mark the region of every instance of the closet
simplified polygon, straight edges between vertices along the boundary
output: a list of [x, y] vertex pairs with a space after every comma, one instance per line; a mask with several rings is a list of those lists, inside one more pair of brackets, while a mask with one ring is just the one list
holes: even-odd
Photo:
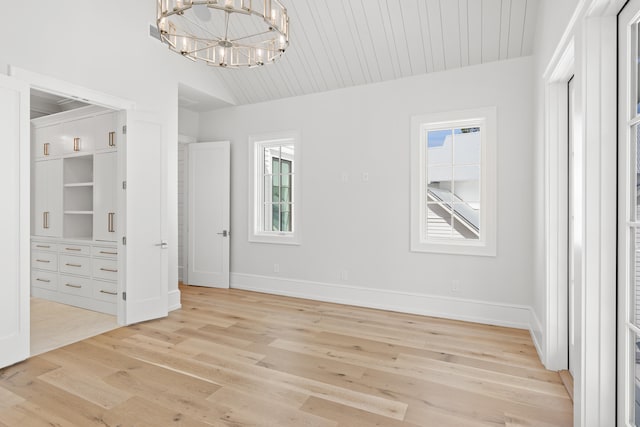
[[117, 313], [118, 248], [116, 244], [119, 214], [117, 202], [118, 132], [121, 120], [118, 112], [92, 105], [31, 119], [32, 185], [31, 296], [113, 315]]

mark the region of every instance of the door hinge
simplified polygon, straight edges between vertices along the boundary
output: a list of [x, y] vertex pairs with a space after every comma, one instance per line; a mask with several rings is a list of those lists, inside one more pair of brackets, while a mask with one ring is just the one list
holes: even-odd
[[122, 129], [122, 133], [125, 134], [127, 134], [127, 126], [125, 125], [123, 125]]
[[126, 236], [124, 237], [122, 237], [122, 244], [125, 245], [126, 245], [127, 239], [126, 241]]
[[122, 184], [122, 189], [125, 190], [126, 190], [127, 186], [127, 181], [123, 181]]
[[122, 295], [123, 300], [125, 301], [127, 300], [126, 296], [127, 296], [126, 292], [123, 292]]

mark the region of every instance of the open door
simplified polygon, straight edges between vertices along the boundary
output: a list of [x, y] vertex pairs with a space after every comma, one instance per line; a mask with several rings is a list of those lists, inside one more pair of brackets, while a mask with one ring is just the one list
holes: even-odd
[[[3, 279], [0, 288], [0, 368], [26, 359], [29, 355], [30, 326], [29, 249], [30, 220], [29, 199], [29, 169], [30, 128], [29, 115], [29, 86], [13, 78], [0, 75], [0, 139], [3, 145], [3, 152], [0, 158], [0, 171], [1, 193], [4, 206], [0, 211], [0, 235], [3, 239], [4, 245], [0, 259], [0, 269], [3, 273]], [[26, 183], [27, 188], [21, 188], [21, 183]]]
[[230, 145], [228, 141], [222, 142], [194, 143], [188, 145], [188, 264], [187, 281], [192, 285], [225, 288], [229, 288], [229, 266], [230, 234], [229, 224], [230, 208]]
[[164, 172], [166, 168], [166, 141], [162, 122], [156, 117], [150, 114], [128, 110], [126, 114], [126, 139], [123, 149], [119, 154], [123, 157], [120, 162], [124, 170], [119, 172], [126, 184], [122, 190], [123, 195], [120, 199], [121, 212], [125, 213], [119, 223], [122, 234], [119, 238], [120, 253], [124, 253], [119, 266], [122, 290], [118, 293], [124, 298], [124, 324], [130, 324], [166, 316], [168, 312], [168, 260], [166, 196], [167, 192], [167, 185]]

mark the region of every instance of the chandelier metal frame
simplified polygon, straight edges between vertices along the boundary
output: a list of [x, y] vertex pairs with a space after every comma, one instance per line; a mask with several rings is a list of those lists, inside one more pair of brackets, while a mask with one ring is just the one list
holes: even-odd
[[[157, 0], [157, 25], [161, 40], [172, 50], [193, 61], [202, 61], [212, 66], [228, 68], [255, 67], [274, 62], [283, 55], [289, 44], [289, 17], [286, 9], [279, 0]], [[233, 15], [259, 18], [260, 25], [264, 25], [264, 30], [234, 38], [229, 37], [229, 21]], [[218, 30], [218, 34], [203, 26], [194, 14], [194, 8], [206, 6], [212, 13], [217, 11], [225, 13], [225, 27]]]

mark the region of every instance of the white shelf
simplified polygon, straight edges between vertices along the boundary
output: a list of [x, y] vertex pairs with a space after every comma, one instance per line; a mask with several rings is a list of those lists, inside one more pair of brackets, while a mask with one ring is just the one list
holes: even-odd
[[93, 211], [73, 211], [69, 210], [71, 211], [64, 211], [64, 214], [79, 215], [93, 215]]
[[64, 184], [64, 187], [70, 188], [75, 187], [93, 187], [95, 183], [91, 182], [80, 182], [78, 183], [70, 183]]

